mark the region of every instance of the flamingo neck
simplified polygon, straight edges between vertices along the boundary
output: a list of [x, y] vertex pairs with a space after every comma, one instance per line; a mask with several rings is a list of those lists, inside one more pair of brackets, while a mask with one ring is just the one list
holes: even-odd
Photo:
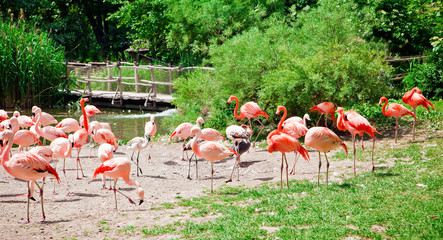
[[85, 108], [84, 107], [84, 103], [81, 103], [82, 114], [83, 114], [84, 127], [87, 133], [88, 133], [89, 128], [88, 125], [88, 121]]
[[278, 130], [279, 131], [281, 131], [283, 123], [285, 120], [287, 115], [287, 111], [286, 108], [283, 108], [284, 113], [278, 125], [277, 131]]
[[333, 121], [337, 121], [337, 119], [335, 117], [335, 108], [333, 113], [331, 113], [331, 118]]
[[198, 138], [200, 137], [201, 133], [201, 131], [199, 131], [194, 137], [192, 140], [192, 142], [191, 147], [193, 151], [194, 151], [197, 156], [198, 156], [200, 151], [199, 150], [199, 146], [197, 142], [198, 142]]
[[12, 147], [13, 143], [13, 136], [12, 138], [8, 138], [8, 143], [6, 147], [4, 148], [1, 157], [2, 155], [2, 159], [1, 162], [3, 166], [7, 171], [10, 168], [7, 165], [7, 163], [9, 160], [10, 151]]
[[239, 101], [237, 97], [234, 97], [234, 100], [236, 100], [236, 105], [234, 111], [234, 115], [236, 119], [242, 119], [242, 117], [243, 116], [239, 115], [238, 114]]
[[382, 110], [382, 112], [385, 116], [386, 114], [386, 107], [388, 103], [388, 100], [387, 99], [383, 101], [384, 103]]
[[35, 123], [35, 130], [38, 135], [42, 136], [44, 135], [41, 128], [40, 123], [41, 125], [40, 121], [41, 121], [42, 112], [41, 112], [37, 115], [37, 119]]
[[304, 116], [303, 117], [303, 123], [305, 127], [307, 127], [306, 120], [307, 119], [306, 115]]
[[342, 131], [346, 131], [346, 128], [344, 122], [344, 113], [342, 113], [338, 112], [337, 127], [338, 129]]

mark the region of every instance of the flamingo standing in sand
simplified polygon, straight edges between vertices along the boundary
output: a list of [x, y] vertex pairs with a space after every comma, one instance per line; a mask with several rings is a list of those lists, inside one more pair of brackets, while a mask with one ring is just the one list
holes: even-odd
[[117, 180], [121, 177], [125, 182], [127, 184], [131, 186], [135, 186], [137, 195], [141, 198], [139, 204], [142, 204], [144, 200], [144, 190], [142, 189], [137, 181], [131, 181], [129, 177], [131, 168], [131, 163], [127, 158], [121, 157], [113, 158], [108, 160], [104, 162], [95, 170], [93, 176], [94, 180], [98, 174], [102, 174], [106, 176], [114, 179], [114, 186], [113, 191], [114, 189], [115, 203], [115, 210], [118, 211], [117, 205], [117, 201], [116, 192], [118, 192], [127, 198], [132, 205], [136, 203], [130, 198], [116, 188]]
[[61, 130], [57, 128], [50, 126], [46, 126], [42, 128], [40, 127], [42, 118], [43, 117], [41, 109], [37, 107], [35, 107], [32, 114], [36, 116], [35, 129], [36, 133], [41, 136], [45, 139], [52, 141], [57, 138], [60, 137], [68, 138], [68, 136]]
[[19, 127], [22, 128], [28, 128], [34, 125], [35, 124], [29, 116], [21, 115], [20, 112], [16, 111], [14, 111], [13, 116], [17, 118], [19, 123]]
[[207, 160], [211, 162], [211, 193], [213, 193], [213, 173], [214, 175], [213, 163], [220, 160], [224, 159], [229, 156], [238, 154], [230, 148], [228, 148], [217, 142], [210, 141], [206, 141], [198, 143], [199, 138], [201, 134], [201, 130], [198, 126], [194, 126], [191, 130], [191, 136], [194, 136], [194, 138], [191, 146], [194, 153], [198, 156]]
[[329, 102], [323, 102], [311, 108], [310, 107], [310, 111], [317, 111], [321, 114], [317, 123], [316, 125], [317, 127], [321, 118], [323, 114], [324, 116], [325, 114], [325, 125], [327, 128], [327, 115], [330, 114], [331, 116], [331, 120], [336, 121], [338, 120], [335, 117], [335, 107], [333, 103]]
[[[113, 154], [115, 150], [114, 146], [110, 144], [106, 143], [104, 143], [100, 145], [98, 149], [98, 154], [97, 154], [99, 159], [102, 163], [113, 158]], [[102, 175], [103, 189], [107, 189], [106, 186], [106, 177], [104, 174]], [[109, 189], [112, 189], [111, 183]]]
[[80, 129], [81, 128], [77, 120], [76, 120], [72, 118], [65, 118], [56, 125], [56, 128], [61, 129], [63, 132], [68, 133], [74, 132]]
[[26, 151], [29, 146], [34, 144], [37, 143], [40, 145], [42, 144], [37, 135], [33, 132], [29, 130], [18, 130], [19, 128], [19, 122], [17, 118], [13, 116], [10, 120], [10, 125], [11, 125], [10, 129], [14, 132], [14, 136], [13, 143], [19, 145], [19, 151], [23, 151], [23, 147], [26, 147]]
[[[45, 112], [41, 112], [41, 116], [40, 123], [42, 126], [47, 126], [53, 124], [57, 124], [58, 122], [52, 115]], [[34, 113], [38, 107], [37, 106], [33, 106], [32, 109], [33, 116], [32, 120], [36, 123], [37, 121], [37, 117]]]
[[[306, 135], [308, 129], [306, 126], [306, 121], [305, 117], [307, 116], [309, 119], [309, 117], [306, 113], [303, 120], [301, 118], [297, 117], [292, 117], [284, 121], [282, 127], [282, 132], [287, 134], [297, 139], [301, 137]], [[299, 156], [295, 150], [295, 160], [292, 168], [289, 174], [294, 175], [295, 175], [295, 167]]]
[[[428, 100], [422, 95], [420, 90], [416, 87], [415, 87], [411, 90], [406, 92], [403, 97], [402, 100], [405, 104], [407, 104], [413, 108], [413, 112], [415, 116], [416, 114], [416, 107], [420, 106], [420, 105], [424, 107], [430, 112], [430, 110], [428, 106], [431, 106], [435, 111], [435, 108], [432, 103]], [[415, 140], [415, 133], [416, 119], [414, 119], [413, 130], [413, 140]]]
[[238, 111], [239, 101], [237, 97], [233, 96], [231, 96], [228, 100], [228, 104], [229, 104], [234, 100], [236, 101], [236, 105], [234, 111], [234, 115], [236, 119], [239, 119], [248, 118], [249, 123], [251, 130], [252, 128], [251, 118], [255, 118], [255, 120], [259, 122], [262, 127], [257, 136], [252, 146], [254, 147], [257, 140], [260, 134], [264, 128], [264, 126], [261, 122], [257, 117], [261, 115], [268, 119], [268, 115], [263, 111], [260, 108], [257, 103], [251, 101], [244, 104], [240, 107], [240, 115], [238, 115]]
[[405, 107], [399, 104], [393, 103], [389, 104], [389, 105], [386, 111], [386, 107], [388, 103], [388, 99], [385, 97], [381, 97], [379, 103], [380, 106], [384, 103], [382, 110], [382, 113], [386, 116], [391, 117], [395, 117], [396, 119], [396, 126], [395, 139], [395, 143], [397, 143], [397, 135], [399, 126], [398, 123], [398, 118], [403, 116], [410, 115], [414, 117], [415, 121], [417, 120], [417, 119], [414, 113], [413, 113]]
[[[73, 145], [75, 144], [69, 139], [63, 138], [58, 138], [51, 142], [50, 146], [49, 146], [52, 152], [54, 158], [58, 160], [59, 159], [63, 159], [63, 171], [65, 178], [67, 184], [66, 172], [65, 169], [65, 164], [66, 158], [67, 158], [71, 157]], [[54, 168], [56, 169], [56, 163]]]
[[[29, 216], [29, 200], [32, 199], [33, 190], [30, 186], [30, 182], [34, 182], [40, 190], [41, 203], [42, 211], [42, 222], [46, 218], [44, 210], [43, 191], [45, 178], [48, 177], [56, 178], [59, 183], [60, 181], [59, 177], [55, 169], [51, 167], [47, 161], [41, 157], [32, 153], [26, 152], [21, 152], [14, 154], [10, 159], [9, 155], [13, 142], [14, 133], [9, 130], [0, 133], [0, 144], [3, 148], [3, 143], [8, 143], [2, 154], [2, 164], [5, 169], [8, 173], [14, 177], [27, 181], [28, 187], [27, 214], [27, 219], [26, 223], [30, 223]], [[37, 180], [43, 178], [43, 181], [41, 187], [37, 182]]]
[[327, 128], [323, 127], [314, 127], [309, 129], [305, 137], [305, 145], [315, 149], [319, 152], [318, 183], [319, 187], [320, 172], [321, 166], [321, 152], [323, 152], [325, 156], [327, 164], [326, 165], [327, 170], [326, 173], [326, 186], [328, 186], [328, 180], [329, 162], [327, 156], [327, 152], [328, 152], [336, 148], [341, 146], [345, 150], [346, 154], [348, 154], [346, 145], [333, 131]]
[[286, 163], [286, 171], [287, 185], [289, 189], [288, 166], [285, 152], [289, 152], [296, 151], [301, 154], [306, 161], [309, 161], [310, 157], [306, 149], [294, 138], [286, 133], [282, 132], [282, 126], [287, 114], [286, 108], [283, 106], [279, 106], [276, 113], [278, 115], [282, 111], [284, 111], [284, 114], [279, 123], [277, 129], [273, 131], [267, 136], [268, 152], [271, 153], [275, 151], [278, 151], [282, 153], [281, 176], [281, 188], [283, 188], [283, 171], [284, 163]]
[[363, 134], [366, 133], [371, 136], [373, 140], [372, 151], [372, 172], [375, 168], [373, 160], [375, 143], [376, 138], [374, 132], [380, 134], [375, 128], [371, 126], [368, 120], [359, 114], [355, 111], [351, 110], [344, 112], [344, 109], [338, 106], [337, 111], [338, 113], [337, 128], [342, 131], [346, 131], [346, 130], [350, 132], [352, 136], [353, 148], [353, 163], [354, 177], [356, 176], [355, 161], [356, 148], [355, 145], [355, 139], [357, 134], [362, 136], [362, 150], [363, 148]]
[[[80, 160], [80, 153], [81, 149], [87, 142], [89, 133], [89, 129], [88, 122], [86, 118], [84, 118], [84, 127], [79, 129], [69, 136], [74, 145], [73, 147], [77, 148], [77, 179], [80, 179], [78, 175], [78, 168], [80, 164], [81, 174], [82, 172], [82, 177], [86, 177], [83, 172], [83, 171]], [[82, 98], [80, 101], [83, 116], [86, 116], [86, 112], [84, 108], [84, 103], [88, 102], [90, 100], [86, 98]]]

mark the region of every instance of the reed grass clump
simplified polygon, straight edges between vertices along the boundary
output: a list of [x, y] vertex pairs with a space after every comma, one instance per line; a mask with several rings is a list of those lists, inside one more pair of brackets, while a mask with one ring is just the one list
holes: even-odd
[[49, 37], [49, 33], [41, 31], [32, 26], [28, 25], [22, 16], [15, 21], [12, 14], [7, 18], [3, 18], [0, 14], [0, 108], [21, 107], [28, 107], [34, 105], [48, 105], [56, 103], [60, 98], [58, 89], [63, 87], [64, 81], [62, 77], [65, 73], [64, 56], [64, 50], [56, 45]]

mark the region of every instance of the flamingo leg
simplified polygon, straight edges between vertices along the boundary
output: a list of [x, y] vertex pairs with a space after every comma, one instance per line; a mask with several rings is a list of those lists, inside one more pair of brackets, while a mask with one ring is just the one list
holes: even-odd
[[316, 124], [316, 126], [318, 126], [321, 118], [323, 115], [324, 114], [321, 114]]
[[[415, 130], [416, 124], [416, 120], [414, 117], [413, 128], [413, 137], [412, 139], [414, 142], [415, 138]], [[413, 111], [414, 109], [414, 115], [416, 115], [416, 109], [414, 106]]]
[[114, 189], [115, 204], [115, 211], [117, 211], [118, 213], [117, 203], [116, 190], [117, 192], [116, 187], [116, 185], [118, 178], [114, 180], [114, 187], [113, 191]]
[[318, 172], [318, 182], [317, 186], [319, 187], [320, 174], [321, 166], [321, 154], [319, 151], [319, 157]]
[[139, 166], [139, 157], [140, 151], [138, 151], [137, 158], [137, 176], [139, 176], [138, 172], [140, 171], [140, 174], [144, 174], [142, 172], [142, 170]]
[[296, 163], [298, 159], [299, 156], [296, 151], [294, 151], [295, 155], [295, 161], [293, 165], [292, 170], [290, 172], [291, 175], [295, 175], [295, 169]]
[[283, 173], [284, 161], [284, 157], [285, 153], [282, 153], [281, 169], [281, 189], [283, 189], [283, 179], [282, 181], [283, 177]]
[[86, 177], [83, 172], [82, 166], [80, 160], [79, 156], [78, 155], [77, 164], [77, 179], [79, 179], [78, 174], [78, 166], [80, 166], [80, 170], [81, 170], [82, 177]]
[[103, 189], [107, 189], [106, 186], [106, 177], [103, 173], [102, 175]]
[[399, 126], [398, 123], [398, 118], [396, 118], [396, 126], [395, 139], [395, 143], [397, 143], [397, 135]]
[[237, 171], [237, 175], [238, 175], [237, 181], [239, 181], [239, 170], [241, 165], [240, 154], [238, 157]]
[[[327, 129], [327, 114], [323, 115], [325, 116], [325, 126]], [[332, 114], [331, 113], [331, 115], [332, 115]]]
[[[69, 185], [67, 180], [65, 168], [65, 160], [67, 159], [64, 159], [63, 168], [63, 172], [65, 177], [66, 187], [68, 191], [68, 194], [66, 195], [70, 195], [69, 189]], [[55, 181], [54, 183], [54, 190], [55, 188]]]
[[259, 119], [256, 119], [257, 122], [258, 120], [259, 124], [260, 122], [261, 128], [258, 134], [257, 135], [256, 139], [255, 140], [252, 145], [252, 147], [255, 147], [255, 144], [259, 136], [263, 130], [264, 128], [264, 126]]
[[374, 162], [374, 152], [375, 140], [376, 140], [374, 136], [373, 140], [372, 151], [372, 171], [373, 173], [375, 169]]
[[194, 155], [191, 155], [191, 158], [188, 158], [189, 165], [188, 166], [188, 174], [187, 179], [192, 180], [192, 178], [190, 176], [190, 172], [192, 157]]
[[24, 223], [28, 223], [30, 222], [29, 217], [29, 212], [30, 198], [31, 194], [30, 187], [30, 181], [27, 182], [28, 186], [28, 192], [27, 207], [27, 221]]
[[211, 193], [213, 193], [213, 176], [214, 172], [213, 167], [213, 162], [211, 162]]
[[288, 164], [287, 159], [285, 153], [284, 155], [286, 167], [286, 172], [287, 186], [289, 190], [289, 184], [288, 169]]
[[[193, 154], [195, 158], [196, 173], [196, 179], [198, 179], [198, 160], [197, 155]], [[192, 159], [192, 156], [191, 157]]]
[[327, 164], [326, 167], [327, 167], [326, 178], [326, 186], [328, 186], [328, 173], [330, 164], [328, 160], [326, 152], [324, 152]]
[[355, 141], [356, 135], [352, 135], [353, 147], [353, 165], [354, 177], [356, 176], [356, 172], [355, 159], [356, 152]]
[[239, 158], [238, 156], [235, 160], [234, 165], [231, 172], [230, 179], [225, 182], [227, 183], [232, 182], [232, 177], [235, 169], [238, 163], [238, 158]]
[[42, 186], [40, 187], [38, 183], [36, 182], [38, 181], [34, 181], [37, 186], [40, 190], [41, 205], [42, 211], [42, 220], [41, 220], [42, 222], [45, 221], [46, 216], [45, 218], [44, 206], [43, 191], [44, 184], [45, 178], [43, 178], [42, 182]]

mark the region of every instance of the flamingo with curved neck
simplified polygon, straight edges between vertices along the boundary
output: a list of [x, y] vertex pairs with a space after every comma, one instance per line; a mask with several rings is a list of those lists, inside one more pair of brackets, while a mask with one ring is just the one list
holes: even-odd
[[[83, 125], [84, 123], [83, 128], [79, 129], [78, 130], [73, 133], [75, 134], [70, 135], [70, 138], [74, 145], [73, 147], [77, 148], [77, 179], [81, 179], [79, 177], [78, 170], [80, 165], [81, 172], [83, 177], [86, 177], [83, 172], [83, 171], [79, 156], [80, 154], [81, 149], [87, 142], [89, 134], [90, 136], [89, 130], [88, 123], [84, 106], [84, 103], [88, 102], [90, 100], [86, 98], [82, 98], [80, 101], [82, 112], [84, 118]], [[65, 173], [65, 163], [63, 169], [64, 175]]]
[[[435, 108], [433, 104], [422, 95], [420, 89], [417, 87], [415, 87], [411, 90], [406, 92], [402, 98], [402, 101], [412, 107], [414, 115], [416, 114], [416, 107], [420, 106], [420, 105], [424, 107], [430, 112], [430, 110], [428, 106], [431, 106], [435, 111]], [[415, 133], [416, 119], [414, 119], [413, 130], [413, 136], [412, 140], [415, 140]]]
[[[410, 115], [414, 117], [416, 121], [417, 119], [414, 113], [413, 113], [405, 107], [399, 104], [393, 103], [389, 104], [389, 106], [386, 105], [388, 105], [388, 99], [385, 97], [381, 97], [379, 102], [379, 106], [380, 105], [384, 104], [382, 108], [382, 113], [386, 116], [391, 117], [395, 117], [396, 119], [396, 126], [395, 139], [395, 143], [397, 143], [397, 135], [399, 126], [398, 122], [398, 118], [402, 117], [403, 116]], [[387, 107], [387, 111], [386, 108], [386, 106]]]
[[271, 153], [275, 151], [278, 151], [282, 153], [281, 174], [281, 188], [283, 188], [283, 173], [284, 163], [286, 163], [286, 173], [287, 185], [289, 189], [288, 169], [288, 165], [286, 157], [286, 153], [289, 152], [296, 151], [301, 154], [306, 161], [309, 161], [310, 157], [307, 151], [296, 139], [289, 135], [281, 131], [284, 120], [285, 121], [287, 114], [286, 108], [283, 106], [279, 106], [276, 113], [278, 116], [281, 111], [284, 112], [283, 116], [280, 121], [276, 130], [273, 131], [267, 136], [268, 152]]
[[261, 126], [261, 129], [257, 135], [257, 136], [253, 144], [253, 148], [255, 146], [255, 142], [256, 142], [260, 134], [264, 128], [264, 126], [261, 122], [257, 117], [261, 115], [268, 119], [268, 115], [263, 111], [260, 108], [257, 103], [251, 101], [244, 104], [240, 107], [240, 115], [238, 115], [238, 111], [239, 101], [237, 97], [233, 96], [231, 96], [228, 100], [228, 104], [229, 104], [234, 100], [236, 101], [236, 105], [234, 111], [234, 116], [238, 119], [248, 118], [249, 123], [251, 130], [252, 128], [251, 118], [255, 118], [256, 122], [257, 120]]

